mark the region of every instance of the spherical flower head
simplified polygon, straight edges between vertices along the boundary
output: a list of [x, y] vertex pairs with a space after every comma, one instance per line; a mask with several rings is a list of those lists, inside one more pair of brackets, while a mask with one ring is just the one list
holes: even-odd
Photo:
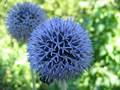
[[12, 37], [13, 37], [19, 41], [27, 41], [30, 36], [31, 32], [40, 24], [44, 22], [47, 18], [47, 17], [44, 11], [36, 5], [32, 3], [28, 2], [23, 2], [25, 3], [19, 3], [14, 6], [13, 7], [8, 13], [8, 14], [7, 18], [6, 23], [8, 30]]
[[29, 60], [32, 67], [33, 68], [39, 73], [44, 80], [45, 81], [49, 82], [51, 80], [67, 80], [79, 75], [85, 70], [89, 67], [92, 60], [92, 51], [93, 53], [91, 42], [88, 35], [87, 31], [86, 31], [77, 23], [70, 19], [64, 20], [60, 18], [54, 18], [44, 22], [43, 24], [38, 26], [33, 32], [31, 35], [28, 45], [28, 48]]

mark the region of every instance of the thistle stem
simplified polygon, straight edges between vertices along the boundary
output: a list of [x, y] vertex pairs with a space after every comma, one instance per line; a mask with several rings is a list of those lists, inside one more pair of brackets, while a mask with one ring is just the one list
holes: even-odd
[[67, 90], [67, 84], [65, 80], [61, 80], [63, 81], [59, 81], [59, 83], [58, 83], [61, 90]]
[[62, 81], [63, 87], [62, 85], [61, 90], [67, 90], [67, 84], [65, 80]]
[[32, 90], [36, 90], [35, 84], [35, 80], [34, 73], [33, 69], [31, 67], [31, 70], [32, 82], [33, 87]]

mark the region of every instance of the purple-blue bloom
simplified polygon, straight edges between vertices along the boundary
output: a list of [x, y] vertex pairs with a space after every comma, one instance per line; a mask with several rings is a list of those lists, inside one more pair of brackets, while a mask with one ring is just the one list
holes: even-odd
[[44, 22], [43, 24], [38, 26], [33, 32], [31, 35], [28, 45], [28, 48], [29, 60], [32, 67], [33, 68], [39, 73], [44, 80], [48, 82], [52, 80], [67, 80], [79, 75], [86, 69], [89, 67], [92, 60], [93, 52], [92, 45], [89, 37], [87, 31], [86, 31], [77, 23], [70, 19], [64, 20], [60, 18], [54, 18]]
[[30, 36], [31, 33], [36, 27], [37, 26], [42, 23], [47, 19], [47, 17], [44, 11], [38, 6], [32, 3], [28, 2], [23, 2], [25, 3], [19, 3], [14, 6], [13, 7], [8, 13], [8, 14], [7, 18], [6, 23], [8, 30], [12, 37], [13, 37], [19, 41], [27, 41]]

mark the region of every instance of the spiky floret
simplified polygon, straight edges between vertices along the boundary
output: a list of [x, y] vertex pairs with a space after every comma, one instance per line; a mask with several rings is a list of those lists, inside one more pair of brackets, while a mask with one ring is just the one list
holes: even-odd
[[34, 31], [31, 36], [28, 44], [28, 48], [29, 60], [31, 65], [37, 72], [41, 74], [41, 76], [44, 80], [45, 81], [49, 82], [51, 80], [61, 80], [65, 79], [66, 80], [71, 78], [80, 74], [86, 69], [87, 69], [90, 64], [92, 60], [92, 51], [93, 53], [91, 42], [88, 35], [87, 31], [86, 31], [77, 23], [72, 20], [69, 19], [65, 20], [58, 18], [54, 18], [49, 20], [48, 20], [41, 25], [38, 26]]
[[8, 30], [12, 37], [13, 37], [19, 41], [25, 41], [29, 38], [31, 33], [36, 27], [37, 26], [42, 23], [47, 19], [47, 17], [45, 13], [41, 8], [34, 4], [29, 2], [26, 2], [22, 3], [18, 3], [14, 6], [10, 10], [8, 13], [7, 20], [6, 18], [6, 23]]

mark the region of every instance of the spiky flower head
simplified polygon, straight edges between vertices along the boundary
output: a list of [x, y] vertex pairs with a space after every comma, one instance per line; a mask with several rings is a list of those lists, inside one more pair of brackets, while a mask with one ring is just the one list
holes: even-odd
[[41, 25], [38, 26], [34, 31], [31, 36], [28, 44], [28, 48], [29, 60], [32, 67], [33, 68], [39, 73], [41, 74], [41, 78], [43, 78], [45, 82], [48, 82], [52, 80], [67, 80], [72, 78], [73, 77], [80, 75], [84, 70], [88, 68], [92, 60], [92, 51], [93, 53], [91, 42], [88, 35], [87, 31], [86, 31], [77, 23], [70, 19], [65, 20], [58, 18], [54, 18], [49, 20], [48, 20]]
[[45, 13], [41, 8], [34, 4], [29, 2], [25, 2], [23, 3], [18, 3], [14, 6], [13, 7], [8, 13], [8, 14], [7, 18], [6, 23], [8, 30], [12, 37], [13, 37], [19, 41], [27, 41], [27, 40], [30, 36], [31, 33], [36, 27], [37, 26], [42, 23], [47, 19], [47, 17]]

